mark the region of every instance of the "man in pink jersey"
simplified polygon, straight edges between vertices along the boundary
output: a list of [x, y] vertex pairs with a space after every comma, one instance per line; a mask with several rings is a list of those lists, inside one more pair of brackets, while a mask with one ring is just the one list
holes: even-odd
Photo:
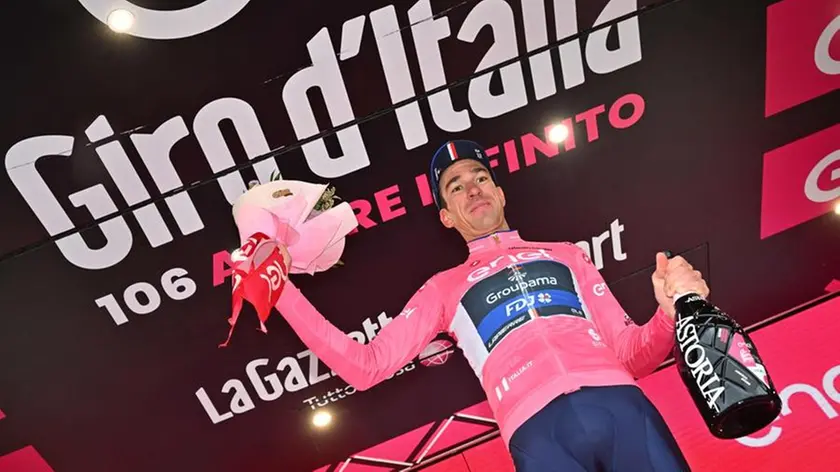
[[359, 390], [367, 389], [388, 378], [420, 353], [439, 332], [450, 333], [469, 362], [485, 392], [518, 472], [583, 471], [685, 471], [690, 469], [662, 417], [637, 386], [635, 380], [652, 372], [667, 356], [674, 344], [674, 294], [694, 292], [706, 297], [710, 291], [702, 277], [681, 256], [669, 260], [663, 253], [657, 254], [652, 284], [659, 307], [648, 322], [638, 327], [627, 316], [584, 251], [572, 243], [527, 242], [508, 226], [504, 214], [505, 194], [497, 184], [484, 150], [474, 142], [458, 140], [445, 143], [433, 156], [429, 178], [442, 225], [459, 231], [468, 245], [469, 255], [461, 265], [433, 275], [408, 302], [402, 312], [367, 345], [360, 344], [327, 321], [290, 282], [275, 306], [307, 346], [338, 375]]

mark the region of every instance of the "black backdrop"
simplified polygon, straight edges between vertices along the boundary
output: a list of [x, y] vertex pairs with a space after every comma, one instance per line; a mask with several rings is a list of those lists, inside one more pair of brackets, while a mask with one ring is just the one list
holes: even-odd
[[[415, 367], [370, 391], [347, 396], [332, 404], [340, 419], [329, 435], [310, 432], [311, 405], [346, 385], [321, 364], [312, 372], [311, 356], [279, 316], [270, 318], [268, 335], [257, 332], [253, 318], [244, 317], [229, 349], [216, 348], [227, 332], [230, 281], [220, 282], [220, 252], [237, 246], [229, 202], [216, 182], [190, 190], [194, 219], [182, 195], [106, 223], [125, 233], [108, 242], [99, 228], [81, 231], [84, 245], [114, 249], [131, 238], [130, 251], [97, 269], [78, 267], [51, 242], [11, 258], [12, 253], [51, 236], [22, 193], [46, 194], [30, 177], [36, 169], [69, 219], [52, 234], [94, 221], [86, 206], [75, 207], [70, 195], [99, 184], [102, 194], [81, 193], [106, 214], [146, 199], [140, 185], [118, 187], [134, 175], [125, 169], [109, 173], [102, 161], [118, 163], [120, 145], [149, 196], [212, 176], [206, 155], [229, 152], [238, 164], [267, 150], [293, 145], [298, 139], [290, 116], [306, 111], [293, 100], [309, 99], [320, 132], [336, 126], [318, 89], [294, 90], [296, 80], [336, 80], [336, 74], [306, 72], [312, 61], [305, 44], [325, 27], [334, 48], [348, 56], [336, 61], [356, 119], [410, 97], [436, 85], [432, 67], [422, 72], [411, 24], [419, 34], [448, 20], [449, 35], [439, 42], [447, 82], [471, 75], [495, 40], [500, 54], [527, 52], [522, 7], [545, 6], [547, 39], [556, 40], [555, 13], [567, 24], [576, 5], [577, 30], [589, 29], [601, 14], [608, 19], [654, 5], [654, 1], [433, 1], [428, 7], [435, 20], [422, 16], [425, 2], [395, 2], [392, 7], [401, 32], [386, 31], [387, 39], [402, 38], [414, 91], [391, 99], [369, 14], [389, 5], [385, 2], [250, 2], [233, 18], [209, 32], [179, 39], [157, 40], [114, 34], [75, 1], [32, 0], [2, 7], [3, 115], [0, 143], [8, 171], [0, 176], [6, 227], [1, 238], [0, 332], [0, 454], [33, 444], [55, 470], [310, 470], [482, 400], [477, 382], [460, 355], [439, 369]], [[603, 249], [603, 275], [610, 282], [639, 271], [640, 280], [616, 292], [637, 321], [644, 322], [655, 304], [645, 281], [656, 250], [703, 248], [697, 262], [712, 281], [713, 300], [747, 325], [819, 295], [829, 281], [840, 276], [837, 217], [827, 214], [761, 239], [763, 154], [837, 124], [837, 88], [765, 118], [768, 2], [680, 0], [653, 9], [611, 28], [606, 41], [592, 34], [564, 47], [564, 63], [552, 48], [553, 76], [528, 61], [520, 63], [526, 92], [523, 105], [494, 117], [478, 117], [488, 102], [468, 97], [469, 83], [450, 89], [453, 105], [470, 124], [460, 131], [441, 130], [424, 98], [417, 109], [427, 137], [416, 126], [405, 133], [416, 145], [407, 146], [393, 111], [358, 126], [370, 164], [341, 176], [315, 170], [299, 148], [262, 163], [275, 163], [286, 178], [332, 183], [358, 210], [370, 205], [372, 225], [349, 237], [344, 267], [295, 282], [340, 329], [364, 332], [364, 320], [394, 315], [425, 278], [464, 259], [466, 250], [456, 235], [439, 227], [433, 206], [425, 205], [415, 179], [426, 170], [430, 155], [443, 140], [459, 136], [498, 147], [498, 173], [508, 196], [508, 219], [527, 239], [588, 241], [615, 226]], [[532, 153], [534, 165], [525, 161], [535, 139], [545, 140], [545, 126], [575, 116], [573, 149]], [[147, 314], [133, 314], [122, 299], [125, 288], [145, 281], [160, 295], [160, 307]], [[195, 283], [195, 293], [179, 301], [167, 295], [160, 278], [171, 268], [182, 268]], [[627, 95], [644, 102], [639, 120], [622, 130], [609, 120], [610, 107]], [[169, 155], [180, 182], [165, 181], [164, 155], [141, 135], [163, 130], [177, 137]], [[52, 135], [50, 155], [37, 161], [9, 157], [24, 139]], [[499, 18], [495, 32], [484, 27], [472, 43], [455, 38], [467, 18]], [[153, 221], [156, 207], [172, 240], [153, 248], [138, 220]], [[351, 153], [350, 159], [322, 163], [329, 171], [362, 160], [332, 134], [323, 141], [332, 158]], [[112, 293], [126, 316], [119, 324], [95, 301]], [[516, 64], [507, 79], [492, 78], [491, 93], [516, 93]], [[118, 138], [100, 132], [93, 145], [84, 131], [103, 115]], [[172, 10], [201, 3], [144, 1], [139, 6]], [[597, 139], [581, 113], [603, 105], [597, 117]], [[533, 76], [557, 91], [537, 100]], [[246, 411], [214, 424], [211, 419], [231, 411], [231, 403]], [[575, 82], [575, 50], [581, 51], [583, 80]], [[352, 44], [359, 27], [362, 45], [354, 56]], [[240, 172], [243, 183], [257, 177], [251, 168]], [[334, 61], [323, 54], [313, 61], [321, 67]], [[635, 108], [625, 104], [617, 116], [627, 118]], [[516, 44], [505, 38], [505, 27], [514, 29]], [[284, 384], [282, 396], [272, 386], [274, 377]], [[617, 236], [622, 244], [616, 255], [610, 245]], [[632, 58], [633, 41], [639, 44], [640, 58]], [[434, 60], [434, 50], [426, 47], [423, 58]], [[180, 231], [190, 221], [196, 231]], [[146, 168], [143, 157], [159, 163]]]

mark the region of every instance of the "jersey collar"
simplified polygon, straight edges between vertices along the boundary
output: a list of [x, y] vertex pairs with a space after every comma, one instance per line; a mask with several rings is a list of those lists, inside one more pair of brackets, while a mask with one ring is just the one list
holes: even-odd
[[473, 240], [468, 243], [469, 250], [471, 254], [482, 251], [491, 250], [509, 246], [512, 242], [520, 242], [522, 241], [517, 230], [505, 230], [495, 232], [483, 237]]

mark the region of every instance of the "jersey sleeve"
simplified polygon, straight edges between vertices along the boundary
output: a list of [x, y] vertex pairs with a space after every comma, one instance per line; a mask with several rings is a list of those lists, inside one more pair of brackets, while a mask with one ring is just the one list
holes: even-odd
[[416, 292], [399, 315], [380, 330], [378, 334], [367, 344], [361, 344], [340, 330], [321, 315], [299, 290], [289, 281], [275, 306], [307, 347], [339, 376], [358, 390], [366, 390], [386, 379], [408, 363], [413, 358], [439, 333], [444, 309], [442, 298], [432, 279]]
[[581, 248], [574, 246], [574, 271], [582, 281], [581, 291], [584, 302], [590, 312], [598, 331], [605, 341], [615, 352], [620, 362], [635, 378], [640, 378], [654, 371], [666, 358], [673, 346], [675, 321], [660, 308], [657, 309], [651, 319], [642, 326], [636, 325], [626, 313], [612, 293], [598, 270], [592, 263], [588, 256]]

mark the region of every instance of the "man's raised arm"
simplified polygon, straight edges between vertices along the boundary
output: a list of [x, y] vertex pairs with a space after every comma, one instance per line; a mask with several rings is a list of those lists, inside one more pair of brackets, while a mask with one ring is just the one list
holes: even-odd
[[617, 357], [627, 370], [637, 379], [652, 373], [666, 358], [674, 344], [674, 320], [661, 307], [657, 309], [651, 319], [641, 327], [632, 322], [610, 290], [597, 268], [593, 265], [582, 249], [574, 247], [575, 259], [574, 263], [575, 274], [582, 278], [581, 283], [582, 296], [591, 313], [593, 319], [605, 341], [615, 352]]
[[389, 323], [367, 344], [361, 344], [337, 328], [322, 316], [294, 285], [288, 281], [275, 307], [314, 354], [344, 380], [358, 390], [365, 390], [388, 378], [421, 352], [426, 345], [440, 332], [443, 309], [442, 297], [431, 279], [414, 294], [398, 317]]

